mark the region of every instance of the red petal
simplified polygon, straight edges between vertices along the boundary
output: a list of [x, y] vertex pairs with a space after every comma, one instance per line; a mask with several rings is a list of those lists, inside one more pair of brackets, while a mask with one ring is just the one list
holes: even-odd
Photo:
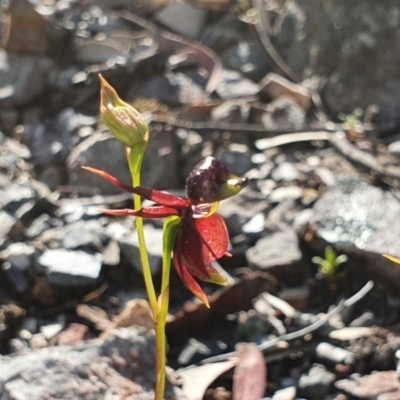
[[101, 210], [105, 214], [116, 216], [133, 216], [145, 218], [164, 218], [175, 215], [179, 214], [177, 210], [173, 208], [161, 206], [155, 206], [153, 207], [147, 207], [140, 209], [142, 210], [137, 211], [130, 209], [119, 209]]
[[209, 262], [224, 256], [228, 249], [229, 245], [229, 237], [226, 225], [224, 220], [219, 214], [214, 214], [205, 218], [193, 219], [196, 230], [200, 233], [203, 244], [203, 256]]
[[144, 187], [136, 187], [133, 192], [145, 198], [161, 205], [166, 206], [180, 208], [187, 208], [191, 206], [187, 200], [177, 196], [172, 195], [168, 193]]
[[118, 179], [105, 171], [87, 166], [81, 166], [81, 168], [94, 174], [97, 175], [106, 180], [115, 186], [120, 188], [125, 191], [132, 193], [136, 192], [135, 191], [133, 187], [122, 182]]
[[101, 177], [109, 182], [115, 186], [120, 188], [125, 191], [139, 195], [144, 198], [155, 202], [161, 205], [166, 206], [180, 208], [186, 208], [190, 206], [189, 202], [185, 199], [172, 195], [168, 193], [155, 190], [150, 188], [142, 187], [133, 187], [122, 182], [117, 178], [102, 170], [86, 166], [82, 166], [82, 169], [86, 170], [95, 174]]
[[209, 217], [195, 219], [191, 217], [183, 219], [179, 230], [175, 248], [175, 251], [181, 254], [182, 261], [191, 273], [201, 279], [206, 280], [210, 280], [210, 274], [215, 273], [214, 269], [210, 266], [210, 262], [221, 257], [226, 253], [229, 243], [229, 238], [226, 226], [222, 217], [216, 214]]
[[186, 267], [182, 263], [181, 258], [179, 253], [174, 251], [173, 259], [176, 270], [178, 274], [188, 289], [201, 301], [209, 308], [209, 304], [208, 299], [206, 295], [197, 281], [193, 277]]

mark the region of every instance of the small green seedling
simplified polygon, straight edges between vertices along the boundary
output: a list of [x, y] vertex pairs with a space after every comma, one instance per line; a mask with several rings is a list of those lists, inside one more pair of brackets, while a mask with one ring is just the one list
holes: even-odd
[[358, 108], [355, 108], [351, 114], [347, 114], [341, 113], [338, 116], [341, 121], [343, 121], [343, 125], [344, 129], [349, 130], [360, 130], [362, 127], [362, 118], [364, 113], [362, 109]]
[[339, 256], [331, 246], [326, 246], [324, 254], [324, 258], [317, 256], [312, 258], [312, 262], [317, 265], [319, 265], [319, 273], [325, 278], [329, 280], [334, 279], [337, 275], [337, 271], [339, 266], [348, 260], [347, 256], [343, 254]]

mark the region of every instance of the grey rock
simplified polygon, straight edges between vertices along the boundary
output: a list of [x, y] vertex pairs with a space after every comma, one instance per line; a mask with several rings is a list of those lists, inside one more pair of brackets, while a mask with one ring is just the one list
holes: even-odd
[[6, 191], [2, 194], [1, 198], [0, 203], [2, 209], [11, 212], [15, 212], [19, 207], [25, 203], [36, 200], [37, 196], [35, 191], [30, 184], [18, 184], [14, 183], [8, 187]]
[[155, 18], [158, 22], [164, 25], [168, 28], [182, 35], [194, 38], [198, 37], [206, 17], [208, 11], [204, 8], [199, 8], [180, 0], [173, 0], [172, 2], [160, 11], [156, 13]]
[[298, 265], [301, 260], [302, 256], [301, 252], [299, 248], [298, 238], [294, 231], [288, 229], [286, 230], [272, 233], [258, 240], [255, 246], [247, 250], [246, 254], [249, 264], [257, 268], [263, 269], [269, 269], [283, 267], [293, 267]]
[[239, 72], [230, 70], [224, 70], [221, 81], [216, 90], [216, 92], [221, 98], [225, 100], [243, 97], [256, 95], [259, 91], [259, 86], [253, 82], [249, 79], [242, 76]]
[[248, 187], [236, 196], [234, 196], [223, 201], [220, 204], [218, 213], [223, 216], [227, 225], [229, 231], [232, 236], [241, 235], [243, 228], [243, 226], [251, 220], [257, 213], [264, 213], [269, 209], [269, 204], [265, 199], [264, 195], [257, 191], [252, 190], [252, 189]]
[[52, 227], [52, 223], [51, 218], [48, 214], [42, 214], [31, 222], [26, 231], [26, 236], [31, 239], [35, 238], [44, 232]]
[[327, 80], [322, 94], [323, 99], [331, 113], [336, 116], [340, 113], [351, 114], [356, 107], [365, 109], [371, 104], [377, 104], [382, 110], [382, 122], [386, 120], [395, 125], [400, 106], [399, 87], [400, 83], [397, 71], [400, 65], [400, 55], [392, 50], [400, 46], [398, 31], [400, 24], [397, 16], [400, 10], [397, 0], [357, 2], [349, 2], [345, 0], [329, 0], [320, 3], [306, 0], [297, 0], [289, 3], [286, 1], [279, 12], [282, 17], [275, 20], [276, 25], [271, 28], [276, 31], [274, 43], [278, 51], [289, 65], [301, 76], [320, 76]]
[[316, 236], [333, 245], [340, 251], [347, 251], [352, 252], [366, 259], [367, 265], [379, 274], [395, 284], [400, 284], [400, 272], [398, 268], [393, 268], [393, 264], [382, 257], [381, 254], [389, 254], [400, 257], [400, 228], [392, 221], [397, 221], [400, 216], [400, 202], [392, 193], [364, 182], [355, 177], [347, 177], [339, 181], [337, 185], [328, 188], [322, 196], [316, 203], [313, 209], [313, 216], [310, 223], [310, 228], [315, 232]]
[[[162, 242], [163, 232], [161, 228], [156, 228], [149, 224], [144, 224], [144, 230], [146, 239], [146, 243], [149, 259], [151, 270], [154, 275], [160, 271], [162, 260]], [[141, 262], [139, 248], [137, 233], [131, 233], [117, 239], [121, 252], [128, 261], [137, 271], [142, 272]]]
[[13, 243], [8, 246], [7, 249], [0, 253], [0, 258], [11, 265], [14, 268], [22, 272], [27, 270], [32, 264], [33, 258], [34, 253], [35, 255], [35, 247], [21, 242], [16, 242], [18, 243]]
[[322, 399], [327, 393], [331, 387], [336, 378], [334, 374], [328, 371], [321, 365], [314, 365], [309, 371], [301, 376], [299, 382], [298, 387], [298, 391], [297, 395], [306, 397], [308, 399]]
[[62, 286], [79, 286], [94, 283], [99, 279], [102, 263], [102, 256], [99, 254], [91, 254], [81, 251], [73, 251], [62, 249], [51, 249], [53, 250], [48, 250], [41, 254], [37, 259], [38, 266], [44, 270], [50, 283]]
[[0, 207], [7, 211], [14, 214], [20, 220], [25, 223], [35, 218], [44, 212], [49, 213], [53, 213], [57, 208], [56, 195], [51, 192], [46, 185], [34, 180], [30, 180], [29, 182], [23, 183], [13, 183], [1, 194]]
[[[56, 346], [28, 352], [21, 355], [4, 359], [0, 363], [0, 397], [5, 398], [38, 400], [47, 399], [67, 399], [82, 400], [92, 398], [101, 398], [105, 399], [124, 398], [132, 400], [152, 400], [154, 396], [154, 383], [155, 369], [154, 365], [155, 349], [153, 334], [145, 331], [130, 328], [116, 330], [105, 339], [98, 339], [80, 344], [76, 346]], [[166, 395], [167, 399], [174, 396], [177, 400], [186, 399], [177, 389], [169, 386]]]
[[105, 236], [102, 232], [103, 230], [103, 226], [99, 220], [90, 220], [88, 221], [78, 221], [74, 223], [67, 225], [64, 230], [64, 234], [62, 242], [63, 247], [67, 249], [73, 249], [85, 247], [90, 248], [96, 250], [101, 250], [102, 244], [105, 240]]
[[11, 107], [23, 105], [32, 100], [44, 91], [54, 79], [55, 69], [53, 61], [44, 57], [37, 57], [12, 53], [8, 53], [4, 50], [0, 48], [0, 104], [7, 107]]

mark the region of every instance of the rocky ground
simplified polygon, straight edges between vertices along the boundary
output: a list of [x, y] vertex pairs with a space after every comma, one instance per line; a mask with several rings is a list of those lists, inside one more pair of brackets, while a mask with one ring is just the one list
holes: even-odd
[[[209, 400], [240, 400], [349, 399], [400, 400], [399, 362], [400, 356], [400, 267], [386, 259], [381, 254], [400, 256], [400, 197], [399, 57], [400, 7], [395, 0], [351, 2], [345, 0], [243, 1], [215, 0], [169, 1], [53, 0], [3, 0], [0, 73], [0, 399], [153, 399], [154, 382], [154, 338], [145, 294], [133, 219], [105, 217], [99, 209], [131, 207], [131, 197], [80, 168], [83, 164], [104, 169], [126, 181], [130, 179], [122, 147], [99, 121], [99, 72], [150, 121], [151, 141], [143, 168], [143, 184], [185, 196], [185, 178], [196, 163], [210, 154], [219, 158], [237, 175], [249, 177], [250, 184], [241, 194], [222, 202], [219, 209], [229, 228], [232, 256], [215, 263], [229, 278], [229, 287], [203, 286], [210, 297], [210, 310], [193, 300], [173, 270], [170, 317], [167, 327], [170, 372], [166, 399]], [[156, 282], [160, 280], [162, 223], [145, 222], [151, 265]]]

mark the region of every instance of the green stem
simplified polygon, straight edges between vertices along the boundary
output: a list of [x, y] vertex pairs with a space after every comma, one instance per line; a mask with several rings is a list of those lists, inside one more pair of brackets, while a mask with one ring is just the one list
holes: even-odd
[[[145, 284], [150, 306], [152, 311], [154, 321], [157, 320], [158, 309], [156, 295], [147, 251], [144, 232], [143, 219], [137, 216], [136, 220], [136, 224], [142, 268]], [[145, 150], [142, 146], [138, 145], [132, 148], [128, 156], [128, 161], [133, 181], [133, 187], [140, 186], [141, 180], [141, 166]], [[134, 194], [133, 198], [134, 200], [134, 207], [136, 211], [142, 208], [141, 196]]]
[[156, 369], [157, 373], [155, 395], [155, 400], [163, 400], [165, 389], [166, 367], [166, 338], [165, 329], [169, 303], [169, 286], [171, 259], [171, 256], [176, 235], [180, 220], [178, 217], [170, 217], [164, 222], [163, 243], [163, 263], [162, 276], [161, 291], [158, 304], [158, 313], [155, 325], [156, 339]]

